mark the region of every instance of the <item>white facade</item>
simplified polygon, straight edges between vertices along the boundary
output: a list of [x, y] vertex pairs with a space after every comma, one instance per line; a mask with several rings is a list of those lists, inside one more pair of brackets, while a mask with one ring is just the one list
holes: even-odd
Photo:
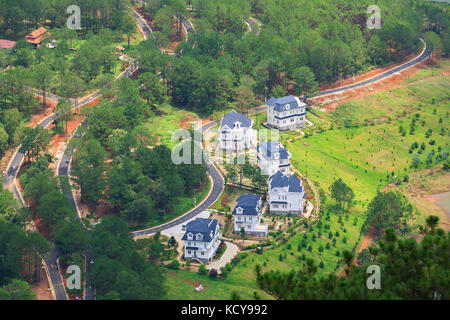
[[298, 97], [290, 96], [279, 98], [280, 99], [271, 98], [267, 103], [267, 124], [272, 127], [281, 130], [293, 130], [304, 127], [305, 123], [306, 113], [306, 104], [300, 101]]
[[217, 149], [230, 152], [238, 152], [247, 149], [251, 149], [256, 146], [257, 136], [256, 130], [252, 129], [253, 120], [249, 119], [243, 115], [233, 110], [224, 117], [221, 122], [218, 140]]
[[269, 187], [268, 196], [269, 208], [271, 213], [280, 214], [292, 214], [299, 215], [303, 214], [305, 203], [305, 199], [306, 195], [301, 180], [294, 176], [286, 175], [279, 171], [270, 177], [268, 183]]
[[285, 174], [290, 174], [290, 160], [292, 157], [291, 153], [286, 149], [279, 143], [268, 141], [266, 141], [259, 144], [258, 149], [258, 165], [261, 171], [261, 175], [267, 175], [271, 176], [278, 171], [280, 171]]
[[[260, 197], [258, 197], [258, 200], [254, 202], [255, 206], [250, 208], [245, 202], [241, 204], [238, 199], [236, 207], [233, 211], [234, 221], [234, 233], [240, 233], [243, 226], [246, 234], [265, 237], [268, 231], [268, 225], [261, 223], [261, 219], [262, 213], [261, 209], [262, 205], [262, 201]], [[249, 195], [243, 195], [240, 199], [243, 197]]]
[[220, 237], [221, 239], [220, 227], [222, 226], [214, 219], [203, 219], [206, 220], [214, 220], [216, 221], [214, 229], [209, 229], [207, 235], [203, 232], [197, 232], [189, 230], [189, 223], [186, 232], [182, 239], [184, 242], [184, 253], [185, 259], [193, 259], [203, 263], [207, 264], [212, 261], [221, 242]]

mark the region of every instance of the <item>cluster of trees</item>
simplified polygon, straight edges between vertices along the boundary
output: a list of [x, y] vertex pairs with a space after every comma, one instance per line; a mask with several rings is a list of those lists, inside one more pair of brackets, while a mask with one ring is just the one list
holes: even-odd
[[238, 183], [242, 185], [242, 178], [246, 177], [251, 180], [252, 187], [259, 189], [265, 190], [267, 187], [267, 177], [261, 174], [261, 172], [258, 166], [250, 164], [246, 158], [245, 163], [239, 165], [225, 164], [226, 175], [224, 177], [226, 183]]
[[23, 128], [23, 120], [40, 110], [38, 101], [31, 94], [24, 89], [29, 81], [29, 73], [24, 67], [17, 67], [5, 73], [0, 73], [0, 156], [2, 156], [6, 148], [11, 145], [18, 143], [19, 137], [21, 136]]
[[[406, 299], [410, 300], [421, 299], [448, 299], [450, 294], [448, 284], [450, 280], [447, 270], [450, 266], [450, 235], [437, 227], [438, 218], [427, 219], [427, 225], [424, 229], [424, 238], [419, 242], [414, 238], [406, 238], [398, 237], [394, 229], [388, 228], [383, 238], [374, 246], [369, 248], [369, 256], [365, 264], [357, 266], [352, 265], [354, 257], [350, 251], [343, 251], [343, 261], [346, 266], [346, 275], [338, 278], [334, 273], [326, 276], [318, 277], [316, 273], [318, 269], [313, 260], [308, 259], [302, 269], [288, 273], [272, 272], [261, 273], [261, 266], [257, 265], [255, 269], [258, 285], [265, 291], [278, 299], [300, 300], [311, 299]], [[379, 265], [381, 272], [381, 290], [370, 290], [366, 284], [368, 278], [367, 265]]]
[[448, 57], [450, 53], [450, 22], [448, 16], [448, 6], [444, 3], [439, 3], [429, 1], [431, 2], [418, 2], [418, 9], [424, 16], [424, 23], [428, 32], [424, 33], [424, 38], [431, 48], [436, 51], [437, 55], [441, 54], [445, 57]]
[[49, 169], [49, 164], [51, 160], [51, 156], [47, 154], [38, 158], [36, 161], [32, 162], [30, 166], [24, 170], [21, 176], [21, 182], [24, 188], [24, 196], [30, 206], [37, 208], [38, 216], [43, 219], [43, 223], [48, 226], [54, 228], [67, 218], [71, 219], [75, 218], [74, 208], [68, 198], [59, 191], [58, 184], [58, 180], [54, 177], [51, 169]]
[[93, 267], [91, 280], [95, 286], [97, 299], [116, 300], [140, 300], [161, 299], [165, 297], [164, 278], [160, 269], [154, 261], [146, 261], [145, 255], [137, 252], [135, 243], [124, 221], [118, 217], [105, 217], [100, 224], [96, 225], [90, 239], [90, 245], [95, 258], [95, 263]]
[[4, 34], [19, 37], [32, 31], [42, 25], [52, 28], [60, 28], [66, 25], [69, 15], [66, 11], [69, 6], [76, 5], [80, 8], [82, 32], [97, 31], [104, 27], [115, 29], [123, 23], [124, 15], [123, 10], [127, 8], [129, 0], [101, 0], [93, 2], [88, 0], [61, 0], [57, 1], [47, 0], [32, 0], [34, 1], [22, 0], [13, 1], [5, 0], [0, 0], [0, 34]]
[[182, 22], [181, 24], [182, 18], [187, 13], [185, 0], [150, 0], [145, 4], [144, 2], [144, 9], [148, 16], [155, 24], [155, 30], [153, 30], [152, 38], [159, 47], [164, 47], [169, 44], [169, 40], [175, 36], [175, 40], [181, 40]]
[[[181, 42], [177, 48], [178, 53], [183, 52], [183, 57], [178, 59], [161, 54], [155, 43], [161, 47], [158, 34], [150, 44], [143, 44], [136, 54], [141, 67], [148, 72], [160, 72], [175, 105], [207, 114], [226, 108], [233, 102], [238, 109], [244, 110], [270, 96], [281, 96], [288, 93], [307, 94], [317, 91], [319, 83], [332, 82], [365, 70], [369, 67], [384, 65], [404, 59], [419, 48], [418, 37], [426, 20], [432, 20], [435, 15], [439, 15], [438, 26], [432, 24], [424, 29], [432, 29], [424, 35], [431, 48], [438, 51], [444, 41], [447, 22], [442, 17], [442, 10], [437, 13], [415, 2], [403, 1], [394, 4], [388, 0], [378, 3], [382, 13], [382, 27], [378, 31], [367, 28], [367, 9], [371, 1], [347, 1], [338, 4], [303, 1], [287, 1], [280, 3], [274, 0], [254, 1], [224, 1], [198, 0], [192, 2], [192, 14], [195, 18], [196, 34], [189, 35], [189, 42]], [[153, 0], [148, 2], [145, 8], [150, 17], [171, 31], [176, 17], [183, 14], [183, 0], [173, 0], [164, 5], [162, 0]], [[247, 27], [244, 22], [249, 15], [255, 16], [264, 24], [259, 35], [253, 33], [245, 34]]]
[[[138, 132], [134, 131], [151, 113], [149, 106], [141, 100], [138, 83], [128, 79], [122, 79], [119, 83], [118, 98], [113, 102], [103, 104], [90, 113], [87, 120], [87, 130], [74, 157], [73, 168], [73, 175], [81, 190], [82, 201], [92, 206], [96, 206], [103, 197], [116, 213], [120, 213], [129, 223], [136, 223], [144, 221], [152, 214], [163, 215], [172, 210], [177, 198], [183, 195], [193, 195], [196, 189], [205, 181], [207, 168], [205, 164], [189, 164], [175, 165], [171, 159], [171, 150], [165, 146], [161, 145], [149, 148], [146, 141], [137, 140]], [[154, 78], [141, 77], [142, 81], [146, 80], [155, 82]], [[155, 95], [150, 100], [155, 101]], [[109, 164], [107, 159], [113, 159]]]
[[[181, 107], [192, 109], [207, 115], [217, 110], [222, 110], [234, 102], [238, 108], [244, 109], [271, 96], [280, 96], [288, 93], [307, 94], [316, 91], [319, 83], [335, 81], [367, 69], [371, 65], [378, 66], [401, 60], [419, 48], [418, 36], [422, 30], [423, 14], [417, 13], [408, 0], [393, 4], [390, 0], [377, 3], [383, 13], [381, 30], [370, 30], [366, 24], [368, 16], [366, 11], [371, 1], [345, 1], [341, 3], [325, 3], [305, 1], [285, 1], [280, 3], [274, 0], [254, 1], [224, 1], [198, 0], [192, 2], [192, 14], [195, 18], [196, 34], [189, 35], [189, 41], [180, 43], [176, 51], [184, 53], [181, 59], [159, 58], [160, 52], [154, 50], [150, 53], [140, 53], [140, 65], [149, 65], [148, 71], [156, 68], [166, 82], [174, 104]], [[172, 30], [174, 17], [183, 14], [183, 0], [171, 0], [165, 7], [162, 0], [151, 0], [145, 6], [149, 15], [162, 26], [167, 25], [167, 30]], [[260, 34], [248, 33], [245, 21], [250, 15], [257, 17], [263, 24]], [[241, 105], [244, 96], [246, 105]], [[153, 61], [149, 63], [149, 57], [154, 57]]]
[[331, 198], [335, 200], [338, 207], [343, 210], [347, 209], [348, 210], [352, 205], [355, 196], [353, 191], [351, 187], [349, 187], [340, 177], [339, 179], [334, 181], [330, 186], [329, 189]]
[[367, 217], [363, 228], [363, 232], [372, 227], [376, 238], [380, 238], [386, 228], [392, 228], [402, 233], [406, 233], [408, 230], [406, 221], [412, 213], [413, 209], [412, 205], [402, 193], [395, 191], [388, 191], [386, 192], [379, 192], [370, 203], [368, 207]]
[[49, 243], [38, 233], [25, 230], [25, 226], [30, 217], [30, 213], [28, 209], [24, 208], [20, 208], [12, 193], [6, 190], [0, 184], [0, 254], [1, 258], [0, 269], [0, 300], [28, 300], [35, 299], [35, 295], [31, 289], [30, 283], [36, 282], [40, 281], [41, 261], [41, 255], [46, 253], [49, 249]]

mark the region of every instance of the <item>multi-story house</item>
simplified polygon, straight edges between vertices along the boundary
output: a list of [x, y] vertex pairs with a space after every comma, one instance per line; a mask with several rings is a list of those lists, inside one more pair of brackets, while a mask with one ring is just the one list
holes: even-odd
[[290, 96], [292, 95], [280, 98], [275, 98], [273, 97], [266, 102], [267, 108], [267, 122], [268, 126], [275, 128], [279, 130], [292, 130], [304, 127], [305, 124], [306, 110], [307, 105], [300, 101], [298, 97]]
[[261, 223], [262, 207], [262, 202], [261, 198], [257, 195], [251, 194], [244, 194], [236, 200], [236, 205], [232, 213], [234, 217], [234, 233], [240, 233], [243, 226], [246, 234], [265, 237], [267, 235], [268, 225]]
[[261, 170], [261, 174], [270, 176], [280, 170], [282, 173], [289, 174], [290, 160], [292, 157], [291, 153], [280, 144], [282, 143], [271, 141], [264, 141], [259, 144], [257, 148], [258, 154], [257, 158], [258, 160], [258, 165]]
[[306, 194], [302, 185], [302, 181], [294, 175], [288, 175], [279, 171], [269, 177], [268, 184], [268, 199], [270, 212], [277, 214], [292, 214], [301, 215], [303, 212]]
[[221, 224], [215, 219], [198, 218], [186, 224], [185, 233], [182, 239], [184, 242], [184, 253], [185, 259], [193, 259], [203, 263], [209, 263], [213, 259], [220, 244], [221, 232], [220, 234]]
[[220, 124], [220, 131], [217, 148], [220, 150], [235, 152], [253, 148], [256, 146], [257, 136], [256, 130], [252, 129], [253, 121], [242, 114], [232, 110], [223, 117]]

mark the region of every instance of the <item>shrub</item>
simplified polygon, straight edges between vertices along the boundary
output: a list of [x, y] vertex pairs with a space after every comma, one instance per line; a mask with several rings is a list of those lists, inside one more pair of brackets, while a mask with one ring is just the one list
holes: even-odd
[[210, 278], [216, 278], [218, 274], [217, 270], [213, 268], [211, 270], [210, 268], [209, 274]]
[[198, 272], [200, 274], [207, 274], [207, 272], [208, 272], [205, 264], [201, 264], [199, 267]]
[[173, 259], [171, 263], [168, 266], [168, 268], [176, 270], [179, 269], [180, 265], [180, 263], [177, 259]]

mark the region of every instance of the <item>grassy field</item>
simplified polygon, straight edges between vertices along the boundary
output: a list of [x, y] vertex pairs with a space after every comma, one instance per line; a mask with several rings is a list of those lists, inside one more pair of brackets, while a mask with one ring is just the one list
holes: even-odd
[[[448, 78], [450, 62], [443, 60], [438, 67], [427, 68], [408, 78], [398, 88], [376, 92], [362, 99], [350, 101], [339, 106], [335, 112], [328, 114], [317, 112], [322, 119], [308, 113], [307, 118], [314, 123], [313, 127], [306, 129], [307, 138], [299, 133], [282, 133], [281, 138], [283, 143], [293, 155], [292, 163], [300, 172], [304, 173], [313, 181], [317, 188], [323, 188], [328, 194], [328, 188], [334, 179], [341, 178], [355, 191], [355, 205], [347, 212], [339, 212], [336, 208], [333, 200], [327, 195], [319, 222], [306, 227], [300, 219], [290, 221], [292, 226], [280, 240], [275, 248], [267, 249], [260, 256], [253, 251], [233, 269], [225, 280], [213, 280], [186, 270], [179, 270], [167, 276], [168, 295], [170, 299], [229, 299], [232, 291], [236, 291], [244, 299], [251, 299], [254, 291], [267, 298], [257, 287], [253, 271], [256, 264], [261, 264], [263, 271], [276, 270], [283, 272], [299, 270], [304, 263], [304, 259], [311, 258], [318, 264], [322, 261], [324, 267], [317, 269], [320, 275], [341, 271], [341, 254], [344, 249], [357, 250], [362, 240], [361, 227], [364, 222], [368, 204], [377, 192], [393, 180], [401, 181], [406, 175], [412, 175], [415, 171], [438, 165], [436, 155], [449, 149], [449, 129], [448, 122], [450, 82]], [[194, 286], [185, 281], [198, 282], [207, 287], [205, 291], [196, 294]], [[420, 156], [421, 162], [417, 169], [411, 168], [413, 154]], [[423, 142], [426, 150], [415, 149], [410, 153], [410, 147], [415, 141], [420, 146]], [[433, 148], [435, 153], [432, 163], [426, 164], [426, 156]], [[411, 120], [415, 119], [415, 131], [410, 135]], [[432, 133], [427, 139], [426, 132], [432, 128]], [[401, 125], [405, 134], [400, 133]], [[417, 218], [416, 223], [424, 220]]]
[[178, 109], [168, 104], [164, 104], [158, 108], [161, 115], [151, 117], [144, 123], [135, 128], [135, 132], [149, 139], [151, 144], [162, 144], [172, 148], [178, 143], [176, 141], [172, 141], [172, 135], [174, 131], [182, 127], [188, 128], [192, 122], [196, 122], [201, 120], [197, 114], [187, 111]]

